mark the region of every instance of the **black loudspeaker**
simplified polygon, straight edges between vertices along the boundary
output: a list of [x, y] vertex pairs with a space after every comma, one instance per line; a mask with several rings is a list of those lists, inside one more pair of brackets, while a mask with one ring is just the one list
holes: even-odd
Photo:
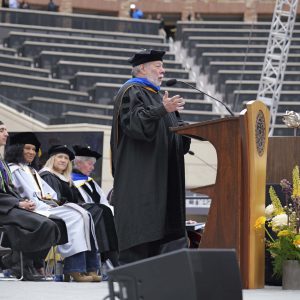
[[110, 300], [118, 299], [127, 300], [203, 300], [222, 300], [226, 299], [235, 300], [242, 300], [242, 287], [239, 269], [234, 249], [183, 249], [118, 267], [108, 272], [109, 278], [109, 284]]

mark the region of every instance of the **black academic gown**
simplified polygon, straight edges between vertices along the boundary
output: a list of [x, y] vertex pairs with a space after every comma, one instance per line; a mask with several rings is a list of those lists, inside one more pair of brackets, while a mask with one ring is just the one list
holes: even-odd
[[95, 232], [98, 245], [101, 255], [103, 260], [110, 258], [114, 265], [117, 265], [117, 261], [116, 254], [112, 252], [118, 251], [118, 249], [116, 234], [112, 213], [109, 207], [106, 206], [99, 203], [84, 203], [83, 199], [75, 186], [70, 187], [68, 183], [62, 180], [54, 174], [48, 171], [42, 171], [40, 175], [54, 190], [57, 194], [58, 199], [64, 202], [70, 202], [78, 204], [90, 212], [95, 226]]
[[[114, 218], [112, 212], [110, 208], [104, 204], [100, 203], [101, 199], [101, 195], [98, 193], [93, 180], [89, 182], [89, 187], [84, 184], [80, 187], [90, 196], [94, 203], [86, 203], [76, 187], [76, 199], [78, 204], [80, 204], [91, 213], [95, 225], [95, 229], [99, 247], [101, 253], [108, 256], [111, 260], [111, 255], [113, 251], [118, 251], [118, 246], [117, 235], [114, 222]], [[77, 173], [82, 174], [80, 171], [74, 168], [72, 173]]]
[[120, 251], [145, 243], [159, 240], [167, 242], [181, 238], [185, 236], [185, 188], [184, 165], [184, 155], [189, 149], [190, 139], [177, 135], [169, 130], [169, 127], [180, 126], [181, 122], [178, 113], [167, 113], [162, 103], [162, 95], [137, 84], [133, 85], [125, 85], [118, 93], [115, 100], [111, 139], [112, 167], [114, 179], [113, 200], [116, 226]]
[[1, 187], [0, 192], [0, 225], [6, 229], [7, 237], [9, 242], [8, 246], [17, 251], [22, 251], [26, 253], [38, 252], [49, 249], [50, 247], [59, 243], [61, 236], [59, 228], [53, 221], [41, 215], [19, 208], [19, 203], [20, 199], [11, 191], [4, 191]]

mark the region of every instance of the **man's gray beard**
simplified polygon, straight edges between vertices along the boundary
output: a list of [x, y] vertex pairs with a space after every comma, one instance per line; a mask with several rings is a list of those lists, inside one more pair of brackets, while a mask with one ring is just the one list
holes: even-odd
[[157, 82], [153, 82], [155, 81], [150, 78], [147, 78], [148, 80], [149, 81], [156, 86], [160, 86], [162, 82], [161, 83], [158, 79]]

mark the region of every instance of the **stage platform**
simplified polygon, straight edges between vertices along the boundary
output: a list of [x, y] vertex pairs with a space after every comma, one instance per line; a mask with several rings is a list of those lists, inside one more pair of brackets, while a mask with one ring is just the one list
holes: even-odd
[[[7, 300], [22, 300], [26, 299], [35, 300], [79, 300], [83, 299], [94, 300], [102, 300], [109, 294], [107, 282], [95, 283], [73, 283], [53, 282], [49, 281], [43, 282], [27, 282], [5, 281], [0, 281], [0, 299]], [[243, 300], [300, 300], [300, 291], [282, 290], [282, 287], [275, 287], [267, 286], [263, 289], [255, 290], [243, 290]], [[181, 299], [185, 300], [189, 299]]]

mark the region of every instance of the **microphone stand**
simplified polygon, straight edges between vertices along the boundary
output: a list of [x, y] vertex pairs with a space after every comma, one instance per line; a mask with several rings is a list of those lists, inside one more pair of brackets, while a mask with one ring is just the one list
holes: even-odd
[[202, 91], [190, 84], [180, 80], [176, 80], [175, 85], [176, 83], [176, 82], [180, 82], [196, 90], [213, 99], [223, 105], [230, 114], [231, 116], [235, 116], [234, 114], [228, 106], [223, 102], [208, 94]]
[[204, 160], [202, 159], [193, 152], [194, 151], [189, 150], [187, 153], [191, 155], [192, 156], [193, 156], [210, 168], [215, 171], [217, 171], [217, 168], [216, 168], [208, 163]]

